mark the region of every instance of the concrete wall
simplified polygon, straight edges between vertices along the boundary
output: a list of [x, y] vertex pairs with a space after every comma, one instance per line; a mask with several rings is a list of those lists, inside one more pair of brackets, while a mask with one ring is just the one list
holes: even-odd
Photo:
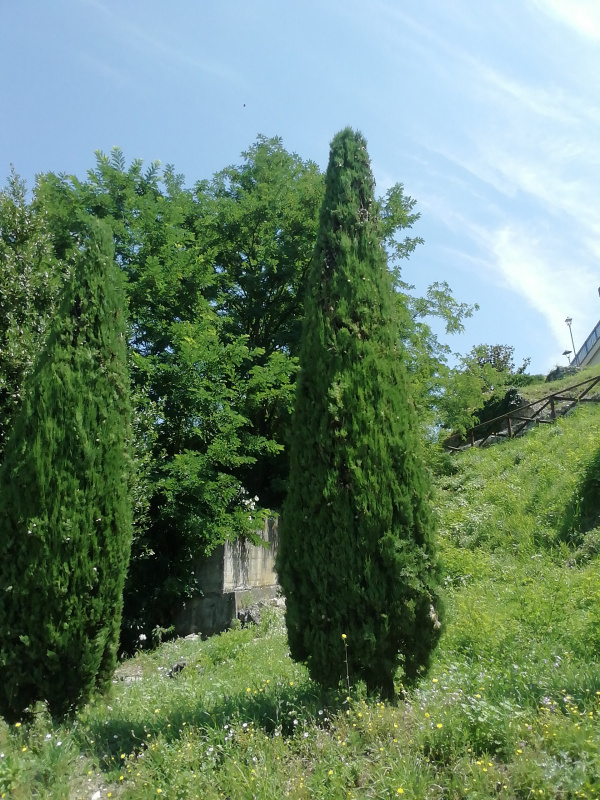
[[278, 530], [277, 519], [271, 518], [266, 521], [261, 536], [267, 547], [253, 546], [244, 541], [239, 540], [233, 543], [226, 543], [223, 547], [223, 592], [257, 588], [263, 588], [277, 585], [277, 576], [275, 570], [275, 560], [278, 541]]
[[198, 563], [195, 570], [197, 582], [204, 595], [190, 599], [183, 606], [175, 620], [175, 627], [178, 635], [183, 636], [193, 633], [209, 635], [223, 631], [251, 604], [267, 602], [276, 598], [279, 591], [275, 569], [278, 535], [277, 518], [267, 519], [261, 536], [266, 546], [256, 546], [242, 540], [220, 546], [207, 558]]

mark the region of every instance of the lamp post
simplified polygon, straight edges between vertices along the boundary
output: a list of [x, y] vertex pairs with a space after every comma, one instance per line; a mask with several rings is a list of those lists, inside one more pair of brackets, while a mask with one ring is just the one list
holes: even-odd
[[576, 356], [577, 352], [574, 343], [572, 331], [572, 318], [568, 317], [565, 320], [565, 322], [569, 328], [572, 345], [575, 356], [574, 355], [575, 366], [577, 366], [577, 361]]
[[566, 350], [563, 352], [563, 356], [566, 356], [568, 360], [569, 366], [570, 364], [570, 356], [572, 352], [571, 350]]

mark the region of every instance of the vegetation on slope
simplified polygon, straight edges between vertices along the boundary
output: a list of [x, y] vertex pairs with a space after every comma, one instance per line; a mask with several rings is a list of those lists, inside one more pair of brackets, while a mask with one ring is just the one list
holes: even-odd
[[[15, 798], [115, 798], [145, 800], [150, 797], [215, 799], [344, 798], [588, 798], [600, 795], [600, 563], [592, 551], [571, 548], [561, 539], [565, 510], [594, 456], [600, 436], [600, 408], [583, 407], [556, 424], [483, 451], [472, 450], [453, 457], [446, 475], [438, 480], [437, 503], [446, 571], [448, 624], [426, 681], [396, 705], [366, 701], [360, 684], [322, 695], [303, 668], [289, 658], [281, 617], [266, 618], [262, 626], [235, 630], [207, 640], [179, 640], [124, 663], [110, 693], [84, 708], [69, 725], [54, 725], [41, 709], [31, 727], [0, 724], [0, 796]], [[183, 655], [188, 663], [172, 680], [165, 673]], [[330, 657], [344, 661], [343, 640]]]
[[545, 377], [539, 376], [539, 380], [529, 383], [525, 383], [519, 392], [526, 398], [528, 402], [533, 402], [553, 393], [566, 390], [571, 386], [594, 377], [600, 376], [600, 364], [595, 365], [583, 368], [575, 375], [567, 375], [557, 380], [547, 382]]

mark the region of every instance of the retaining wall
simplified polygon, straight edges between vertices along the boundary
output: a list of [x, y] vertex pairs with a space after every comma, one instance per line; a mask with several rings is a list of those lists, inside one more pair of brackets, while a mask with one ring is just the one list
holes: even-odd
[[244, 540], [224, 544], [215, 549], [211, 555], [197, 564], [195, 570], [197, 583], [203, 594], [186, 601], [175, 620], [176, 634], [182, 636], [197, 633], [208, 636], [225, 630], [230, 627], [231, 621], [243, 615], [244, 610], [257, 603], [265, 603], [276, 599], [279, 593], [275, 564], [278, 540], [277, 518], [269, 518], [260, 534], [266, 546], [253, 545]]

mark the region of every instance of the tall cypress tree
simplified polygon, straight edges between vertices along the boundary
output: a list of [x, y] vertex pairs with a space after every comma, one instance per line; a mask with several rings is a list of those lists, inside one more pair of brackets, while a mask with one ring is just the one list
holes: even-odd
[[88, 699], [95, 687], [104, 689], [114, 673], [122, 606], [122, 591], [130, 552], [131, 518], [128, 490], [129, 387], [126, 365], [125, 295], [114, 259], [110, 232], [100, 223], [93, 223], [82, 245], [47, 344], [27, 384], [25, 399], [8, 442], [0, 472], [0, 712], [9, 720], [20, 718], [33, 702], [46, 699], [52, 714], [61, 716]]
[[345, 647], [351, 679], [364, 679], [370, 692], [393, 697], [395, 672], [401, 663], [406, 681], [412, 681], [425, 669], [440, 632], [439, 569], [433, 540], [434, 528], [428, 501], [428, 481], [420, 457], [416, 415], [409, 399], [391, 279], [379, 233], [373, 181], [364, 137], [348, 128], [339, 133], [332, 141], [317, 242], [307, 295], [290, 455], [291, 465], [288, 493], [283, 509], [278, 570], [287, 605], [286, 618], [292, 658], [307, 663], [312, 679], [332, 687], [346, 676]]

